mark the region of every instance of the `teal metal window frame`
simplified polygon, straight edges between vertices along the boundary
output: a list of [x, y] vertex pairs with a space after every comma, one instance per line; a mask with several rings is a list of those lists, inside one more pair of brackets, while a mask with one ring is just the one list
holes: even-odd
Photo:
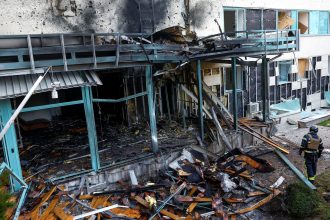
[[[279, 72], [278, 79], [278, 85], [285, 84], [289, 82], [289, 75], [291, 71], [292, 62], [291, 60], [289, 61], [279, 61], [277, 65], [278, 65]], [[287, 71], [284, 72], [287, 72], [286, 79], [287, 80], [282, 80], [281, 77], [281, 65], [290, 65]]]
[[[274, 9], [270, 9], [276, 11], [276, 29], [278, 32], [278, 13], [281, 11], [289, 11], [292, 19], [296, 20], [295, 21], [291, 28], [293, 30], [298, 30], [299, 17], [299, 13], [302, 12], [307, 12], [308, 14], [308, 28], [307, 33], [302, 34], [300, 35], [306, 36], [310, 35], [311, 36], [315, 36], [319, 35], [323, 36], [326, 35], [330, 35], [330, 11], [320, 10], [290, 10]], [[224, 7], [223, 10], [223, 15], [225, 11], [235, 11], [235, 21], [236, 31], [238, 31], [237, 28], [237, 21], [238, 11], [240, 10], [244, 10], [244, 21], [243, 23], [244, 27], [244, 31], [246, 31], [246, 19], [247, 21], [246, 14], [246, 9], [251, 9], [249, 8], [237, 7]], [[310, 26], [312, 22], [311, 19], [311, 12], [318, 12], [318, 28], [317, 33], [310, 33], [311, 29]], [[321, 14], [323, 14], [327, 19], [327, 30], [323, 32], [320, 28], [321, 18]], [[264, 30], [263, 11], [266, 10], [260, 8], [261, 12], [261, 30]], [[223, 31], [226, 32], [226, 30]], [[224, 19], [225, 21], [225, 16]]]
[[[246, 30], [246, 10], [245, 8], [233, 7], [224, 7], [223, 10], [223, 15], [225, 11], [235, 11], [235, 31], [242, 31]], [[239, 30], [237, 29], [238, 25], [238, 11], [243, 11], [243, 20], [244, 18], [243, 25], [243, 30]], [[223, 17], [224, 23], [225, 21], [225, 17]], [[224, 32], [226, 32], [225, 27], [224, 28]]]

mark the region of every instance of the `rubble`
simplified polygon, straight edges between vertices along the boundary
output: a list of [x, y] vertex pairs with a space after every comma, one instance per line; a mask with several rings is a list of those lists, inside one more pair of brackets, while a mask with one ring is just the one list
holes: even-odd
[[[66, 191], [64, 184], [56, 185], [44, 183], [40, 180], [34, 180], [30, 186], [30, 191], [24, 208], [21, 213], [20, 219], [81, 219], [88, 216], [95, 216], [95, 218], [151, 219], [164, 218], [176, 219], [189, 218], [210, 218], [214, 216], [225, 218], [239, 216], [262, 206], [281, 193], [277, 188], [284, 179], [279, 180], [272, 187], [264, 186], [253, 179], [253, 172], [265, 172], [265, 170], [239, 159], [243, 154], [240, 150], [236, 149], [215, 160], [195, 150], [187, 148], [183, 150], [181, 155], [170, 164], [169, 169], [165, 169], [155, 182], [141, 182], [141, 180], [127, 179], [127, 182], [118, 182], [115, 190], [88, 193], [86, 187], [80, 187], [75, 190]], [[258, 162], [271, 167], [269, 163], [262, 160]]]

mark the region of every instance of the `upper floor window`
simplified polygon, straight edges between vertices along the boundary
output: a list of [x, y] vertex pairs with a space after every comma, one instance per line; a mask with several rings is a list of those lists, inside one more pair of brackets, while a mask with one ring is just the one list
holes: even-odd
[[300, 33], [303, 34], [308, 34], [309, 32], [309, 12], [308, 12], [303, 11], [298, 13], [298, 29], [300, 29]]
[[225, 9], [224, 12], [224, 28], [226, 33], [233, 33], [229, 35], [235, 35], [234, 32], [240, 31], [244, 31], [245, 29], [245, 10], [243, 9]]
[[278, 25], [277, 23], [278, 30], [291, 29], [297, 30], [297, 13], [296, 11], [282, 10], [280, 11], [278, 11]]
[[277, 30], [291, 29], [295, 30], [299, 29], [301, 34], [330, 34], [330, 11], [308, 11], [286, 10], [260, 9], [227, 8], [224, 8], [224, 27], [226, 33], [233, 33], [228, 36], [235, 36], [234, 32], [241, 31], [269, 30]]

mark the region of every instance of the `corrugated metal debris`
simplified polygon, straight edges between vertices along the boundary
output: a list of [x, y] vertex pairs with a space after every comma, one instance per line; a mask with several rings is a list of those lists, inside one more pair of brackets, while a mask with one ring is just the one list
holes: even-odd
[[[91, 86], [102, 85], [101, 81], [95, 72], [91, 71], [71, 71], [67, 72], [62, 72], [50, 73], [46, 75], [44, 79], [36, 89], [35, 93], [40, 93], [45, 92], [52, 91], [55, 86], [57, 90], [86, 86]], [[0, 99], [4, 99], [17, 97], [26, 95], [31, 87], [38, 77], [38, 74], [29, 74], [25, 75], [4, 76], [0, 78]]]

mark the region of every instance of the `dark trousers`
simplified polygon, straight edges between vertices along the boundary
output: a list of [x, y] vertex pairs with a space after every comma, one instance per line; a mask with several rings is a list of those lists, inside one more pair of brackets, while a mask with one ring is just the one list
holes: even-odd
[[317, 166], [318, 155], [313, 153], [305, 153], [305, 163], [307, 170], [308, 180], [313, 183], [315, 179], [316, 174]]

